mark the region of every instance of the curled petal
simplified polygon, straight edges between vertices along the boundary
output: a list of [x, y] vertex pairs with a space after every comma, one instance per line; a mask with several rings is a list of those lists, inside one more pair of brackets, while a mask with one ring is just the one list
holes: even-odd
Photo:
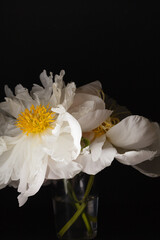
[[136, 169], [140, 172], [146, 175], [147, 176], [152, 177], [156, 177], [160, 176], [160, 157], [158, 157], [160, 156], [156, 157], [152, 160], [148, 160], [141, 163], [137, 165], [133, 166]]
[[45, 88], [49, 86], [52, 86], [53, 82], [53, 77], [51, 73], [49, 77], [48, 78], [46, 71], [47, 70], [43, 70], [43, 71], [40, 75], [40, 80], [42, 84]]
[[[41, 160], [41, 164], [39, 168], [35, 169], [35, 173], [34, 177], [31, 182], [28, 182], [26, 191], [22, 192], [21, 193], [18, 197], [19, 205], [20, 206], [21, 206], [27, 201], [28, 197], [34, 195], [38, 192], [44, 181], [47, 167], [47, 161], [43, 160]], [[32, 173], [33, 175], [33, 172]]]
[[59, 76], [57, 73], [54, 78], [57, 88], [62, 89], [64, 87], [64, 83], [63, 78], [65, 74], [65, 71], [63, 70], [61, 70]]
[[14, 118], [10, 117], [7, 116], [1, 113], [0, 114], [0, 136], [14, 136], [12, 137], [19, 135], [21, 131], [19, 128], [17, 128], [16, 124], [15, 126], [16, 120]]
[[98, 110], [91, 112], [87, 112], [89, 113], [79, 118], [78, 121], [81, 126], [83, 132], [88, 132], [96, 128], [101, 125], [104, 121], [106, 121], [107, 117], [108, 119], [112, 112], [112, 111], [105, 109], [104, 110], [98, 109]]
[[76, 93], [83, 93], [99, 96], [100, 94], [100, 90], [101, 92], [102, 87], [101, 83], [99, 81], [95, 81], [93, 82], [92, 82], [88, 84], [86, 84], [82, 86], [77, 89]]
[[98, 160], [100, 157], [102, 153], [102, 148], [105, 142], [106, 138], [105, 134], [104, 134], [101, 136], [96, 138], [90, 146], [92, 159], [94, 162]]
[[0, 139], [0, 157], [3, 153], [4, 152], [7, 150], [7, 146], [3, 138], [1, 136]]
[[79, 107], [83, 104], [84, 107], [86, 103], [86, 102], [90, 102], [94, 103], [92, 105], [92, 109], [91, 109], [92, 111], [98, 109], [105, 109], [105, 104], [104, 102], [100, 97], [88, 94], [82, 93], [76, 93], [76, 95], [75, 95], [73, 104], [69, 110], [69, 111], [73, 113], [74, 112], [79, 111]]
[[76, 87], [75, 83], [71, 82], [73, 83], [69, 83], [64, 90], [64, 93], [63, 100], [62, 104], [67, 111], [68, 109], [73, 103], [74, 98], [75, 94]]
[[46, 179], [68, 179], [73, 177], [80, 172], [81, 172], [82, 168], [82, 166], [78, 163], [74, 161], [72, 161], [68, 163], [64, 164], [63, 162], [56, 162], [51, 159], [49, 159], [48, 166], [47, 174], [46, 175]]
[[44, 148], [47, 154], [55, 161], [59, 161], [68, 162], [73, 160], [76, 159], [80, 152], [81, 148], [81, 147], [80, 143], [82, 134], [80, 126], [77, 120], [72, 116], [69, 113], [65, 112], [63, 106], [62, 108], [58, 107], [60, 108], [52, 109], [56, 112], [59, 112], [60, 115], [58, 117], [56, 121], [56, 125], [52, 132], [53, 135], [47, 136], [42, 136], [44, 143], [45, 141], [45, 146]]
[[15, 92], [16, 96], [15, 97], [18, 101], [22, 102], [25, 108], [30, 108], [32, 104], [35, 104], [35, 102], [28, 92], [28, 89], [24, 88], [21, 84], [18, 84], [15, 88]]
[[[12, 179], [12, 175], [15, 175], [14, 169], [15, 167], [15, 171], [19, 171], [20, 169], [19, 167], [22, 162], [23, 156], [23, 152], [21, 151], [20, 150], [22, 146], [21, 143], [23, 138], [19, 136], [15, 137], [10, 137], [5, 136], [3, 139], [5, 143], [5, 151], [3, 151], [0, 157], [0, 186], [6, 184], [8, 184]], [[18, 163], [18, 165], [15, 164]]]
[[138, 150], [140, 151], [130, 151], [126, 152], [123, 154], [116, 154], [115, 158], [120, 162], [126, 165], [135, 165], [140, 163], [149, 159], [151, 159], [156, 155], [156, 151], [142, 150]]
[[6, 85], [5, 85], [4, 89], [6, 96], [6, 97], [10, 98], [14, 97], [14, 95], [11, 89]]
[[107, 133], [107, 137], [109, 138], [113, 145], [126, 149], [139, 149], [147, 147], [153, 144], [157, 139], [157, 134], [156, 129], [154, 123], [152, 123], [147, 119], [143, 117], [137, 115], [133, 115], [128, 117], [127, 117], [111, 128]]
[[97, 160], [95, 162], [92, 158], [92, 154], [89, 152], [83, 153], [85, 154], [80, 154], [76, 161], [82, 165], [83, 167], [82, 171], [88, 174], [96, 174], [100, 171], [106, 167], [110, 166], [112, 162], [113, 161], [117, 151], [116, 150], [108, 141], [105, 141], [105, 142], [102, 148], [101, 153], [101, 154]]
[[12, 117], [17, 118], [19, 114], [25, 110], [25, 108], [23, 104], [21, 102], [17, 100], [13, 100], [9, 98], [6, 98], [6, 102], [1, 102], [0, 105], [0, 109], [1, 109], [5, 112], [10, 114]]

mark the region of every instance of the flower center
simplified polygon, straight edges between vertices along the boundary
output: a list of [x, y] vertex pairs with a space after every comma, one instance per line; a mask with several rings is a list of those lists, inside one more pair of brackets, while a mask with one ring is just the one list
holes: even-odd
[[20, 113], [18, 116], [16, 124], [17, 128], [18, 127], [25, 133], [28, 135], [30, 133], [40, 133], [44, 131], [45, 129], [49, 128], [53, 129], [53, 126], [51, 125], [55, 120], [55, 113], [51, 111], [51, 109], [48, 104], [46, 107], [42, 105], [40, 105], [36, 107], [33, 104], [30, 108], [30, 110], [26, 109], [25, 110], [25, 111]]
[[95, 129], [93, 131], [95, 134], [95, 138], [98, 137], [99, 137], [107, 132], [107, 131], [118, 123], [119, 123], [120, 120], [117, 118], [109, 117], [111, 118], [109, 118], [105, 121], [99, 126]]

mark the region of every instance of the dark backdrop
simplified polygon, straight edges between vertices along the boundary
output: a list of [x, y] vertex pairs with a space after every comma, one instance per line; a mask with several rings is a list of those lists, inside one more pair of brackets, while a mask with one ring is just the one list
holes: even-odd
[[[99, 79], [102, 83], [104, 91], [117, 100], [121, 105], [125, 105], [135, 114], [142, 115], [152, 120], [160, 122], [159, 105], [159, 80], [160, 72], [159, 68], [160, 16], [160, 10], [156, 1], [114, 0], [103, 1], [68, 1], [58, 0], [34, 1], [4, 0], [2, 9], [3, 23], [1, 31], [2, 49], [1, 54], [2, 60], [0, 97], [2, 102], [4, 96], [3, 85], [8, 84], [12, 89], [19, 83], [30, 89], [33, 83], [39, 83], [39, 74], [45, 69], [56, 74], [62, 69], [66, 70], [65, 82], [75, 81], [78, 86]], [[152, 179], [142, 175], [132, 168], [122, 165], [115, 161], [112, 166], [102, 171], [97, 177], [100, 199], [98, 240], [113, 239], [151, 239], [156, 240], [160, 239], [159, 221], [160, 209], [160, 178]], [[4, 240], [12, 238], [20, 240], [55, 239], [55, 233], [52, 225], [53, 217], [50, 186], [43, 188], [25, 204], [22, 208], [18, 208], [17, 201], [17, 192], [12, 188], [6, 188], [0, 191], [0, 239]]]

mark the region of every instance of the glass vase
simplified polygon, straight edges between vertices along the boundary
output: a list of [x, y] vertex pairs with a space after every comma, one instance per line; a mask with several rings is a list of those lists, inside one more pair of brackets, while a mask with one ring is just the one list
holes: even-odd
[[88, 175], [84, 173], [80, 173], [71, 179], [55, 180], [53, 182], [53, 204], [55, 220], [55, 226], [57, 233], [58, 239], [75, 240], [88, 239], [94, 239], [97, 234], [97, 225], [98, 203], [98, 197], [95, 192], [94, 183], [94, 175]]

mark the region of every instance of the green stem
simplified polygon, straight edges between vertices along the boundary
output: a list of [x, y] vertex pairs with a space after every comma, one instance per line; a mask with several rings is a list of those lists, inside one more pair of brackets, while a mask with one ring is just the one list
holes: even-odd
[[[87, 229], [89, 234], [93, 233], [92, 232], [92, 229], [89, 221], [85, 213], [83, 212], [86, 206], [86, 202], [85, 201], [89, 194], [91, 190], [93, 184], [94, 178], [93, 174], [92, 176], [91, 174], [87, 185], [86, 191], [84, 195], [82, 201], [81, 199], [81, 203], [76, 203], [75, 205], [77, 209], [77, 210], [73, 216], [71, 218], [62, 228], [59, 232], [58, 235], [60, 237], [62, 237], [65, 233], [73, 224], [78, 218], [81, 215]], [[76, 194], [75, 193], [72, 188], [72, 195], [75, 200], [77, 200]], [[71, 188], [71, 185], [70, 186]]]
[[[89, 220], [88, 219], [88, 218], [85, 213], [84, 211], [82, 214], [82, 218], [86, 227], [87, 230], [90, 235], [92, 232], [92, 228]], [[73, 198], [75, 201], [76, 202], [75, 205], [78, 211], [79, 207], [80, 209], [81, 203], [79, 203], [76, 195], [71, 186], [70, 184], [70, 186]]]
[[86, 207], [86, 203], [82, 203], [79, 208], [69, 221], [65, 224], [59, 232], [58, 235], [60, 237], [62, 237], [65, 233], [72, 225], [77, 219], [81, 214], [85, 208]]
[[90, 175], [90, 176], [87, 186], [86, 191], [82, 200], [82, 202], [85, 201], [89, 194], [93, 185], [94, 179], [94, 175]]

